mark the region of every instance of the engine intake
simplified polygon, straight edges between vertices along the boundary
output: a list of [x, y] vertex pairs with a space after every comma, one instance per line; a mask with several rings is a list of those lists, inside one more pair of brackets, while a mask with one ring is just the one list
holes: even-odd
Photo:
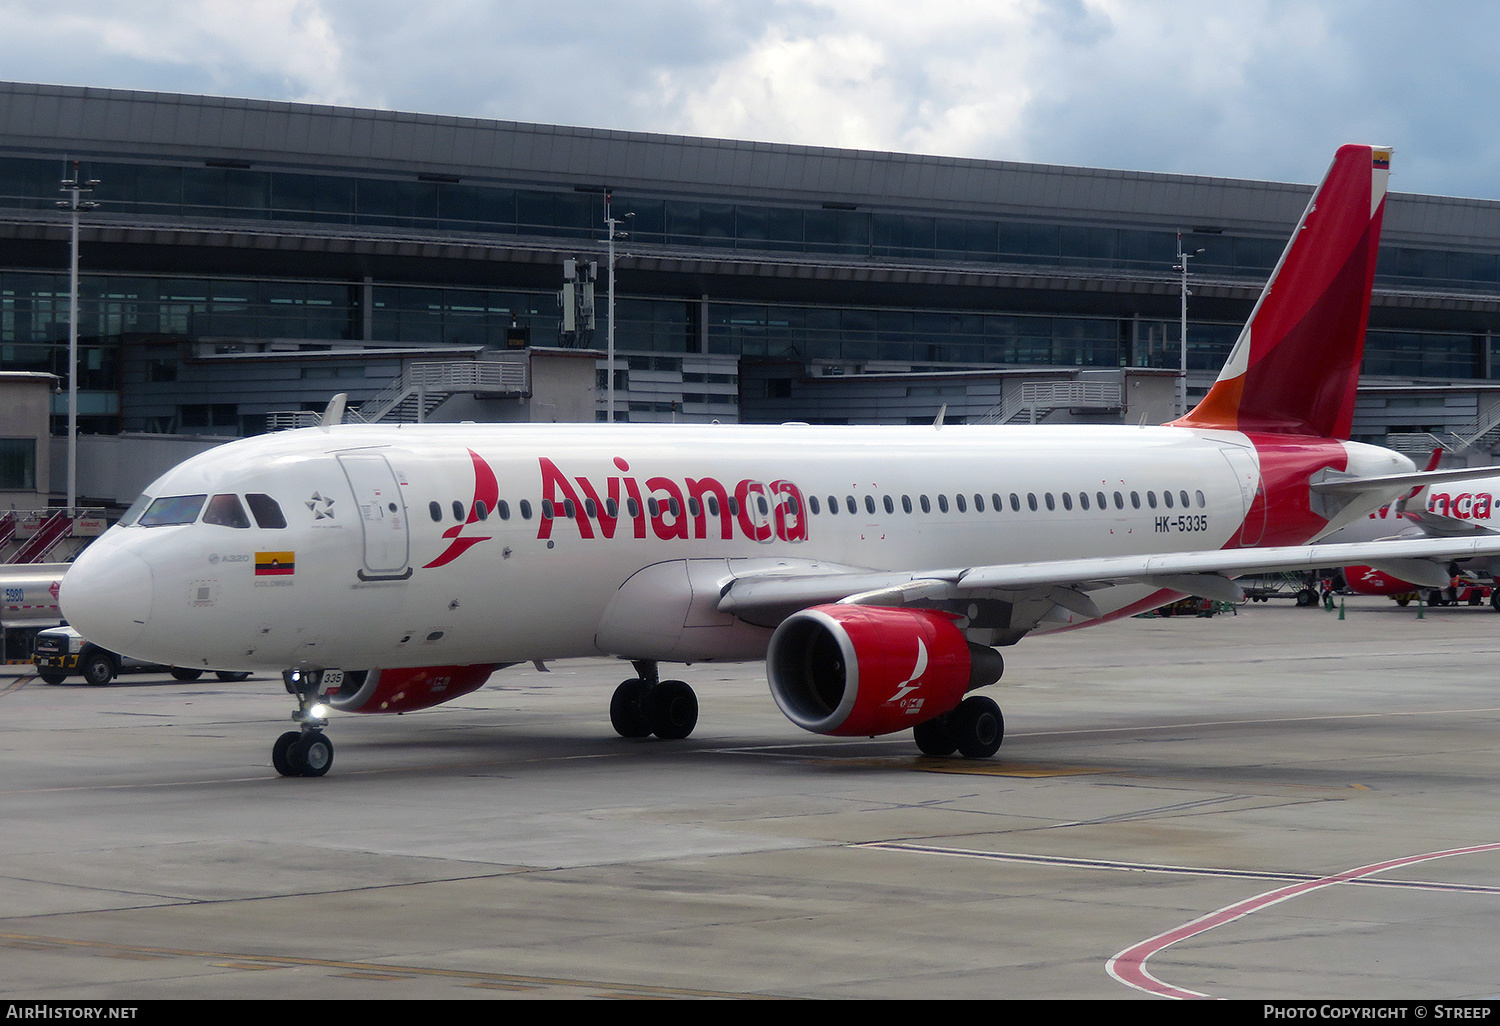
[[967, 641], [949, 614], [928, 610], [849, 605], [825, 605], [802, 610], [783, 621], [771, 639], [767, 657], [768, 677], [774, 700], [790, 721], [813, 733], [842, 736], [872, 736], [906, 729], [955, 709], [967, 691], [997, 681], [1004, 667], [999, 652]]

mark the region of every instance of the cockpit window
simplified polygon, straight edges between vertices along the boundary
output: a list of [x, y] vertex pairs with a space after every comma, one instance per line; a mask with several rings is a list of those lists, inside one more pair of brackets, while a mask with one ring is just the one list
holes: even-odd
[[152, 502], [151, 498], [143, 494], [135, 500], [118, 521], [118, 526], [128, 526], [136, 522], [142, 513]]
[[160, 497], [151, 502], [145, 513], [141, 515], [138, 522], [140, 526], [149, 527], [189, 524], [195, 521], [207, 498], [205, 494]]
[[271, 496], [261, 493], [250, 493], [245, 496], [247, 502], [258, 526], [263, 529], [284, 529], [288, 526], [279, 504]]
[[251, 525], [238, 496], [230, 494], [218, 494], [210, 499], [203, 517], [205, 523], [239, 529], [248, 529]]

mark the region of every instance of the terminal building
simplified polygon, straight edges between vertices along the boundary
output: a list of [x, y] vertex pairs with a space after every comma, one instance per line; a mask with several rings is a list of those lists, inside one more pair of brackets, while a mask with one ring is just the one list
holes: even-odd
[[[1188, 256], [1187, 402], [1210, 384], [1308, 200], [1309, 185], [768, 144], [223, 98], [27, 84], [0, 84], [0, 371], [68, 380], [70, 219], [63, 179], [91, 183], [80, 218], [79, 496], [92, 505], [122, 505], [191, 446], [301, 423], [341, 391], [364, 420], [606, 420], [631, 421], [796, 421], [850, 423], [1100, 420], [1159, 423], [1176, 411], [1183, 281], [1178, 248]], [[1419, 452], [1441, 443], [1473, 462], [1488, 462], [1500, 428], [1500, 202], [1392, 193], [1388, 202], [1355, 435]], [[56, 502], [67, 410], [66, 386], [53, 395], [50, 447], [23, 433], [0, 441], [0, 492], [47, 482]], [[610, 249], [616, 273], [612, 364], [608, 361]]]

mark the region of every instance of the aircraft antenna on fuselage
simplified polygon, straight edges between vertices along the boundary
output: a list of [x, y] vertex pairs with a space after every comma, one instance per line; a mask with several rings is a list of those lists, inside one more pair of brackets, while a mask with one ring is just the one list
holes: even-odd
[[343, 419], [348, 397], [346, 393], [338, 393], [331, 398], [320, 419], [319, 426], [326, 431], [329, 427], [341, 424]]

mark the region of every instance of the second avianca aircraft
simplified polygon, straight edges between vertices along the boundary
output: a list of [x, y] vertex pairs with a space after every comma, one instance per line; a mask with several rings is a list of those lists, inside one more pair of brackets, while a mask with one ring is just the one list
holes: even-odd
[[[1488, 476], [1482, 479], [1464, 480], [1451, 489], [1439, 491], [1429, 485], [1413, 489], [1396, 502], [1383, 507], [1325, 537], [1327, 543], [1371, 540], [1379, 538], [1466, 537], [1497, 534], [1500, 526], [1500, 477]], [[1343, 567], [1344, 578], [1350, 590], [1360, 594], [1406, 598], [1421, 589], [1431, 589], [1434, 604], [1456, 601], [1454, 585], [1471, 586], [1473, 571], [1485, 571], [1494, 577], [1490, 559], [1438, 565], [1427, 561], [1405, 567], [1410, 579], [1399, 577], [1392, 566], [1384, 569], [1363, 565]], [[1491, 593], [1491, 605], [1500, 612], [1500, 589]], [[1434, 451], [1427, 469], [1436, 468], [1442, 450]], [[1478, 604], [1480, 592], [1471, 592], [1470, 604]]]
[[1402, 454], [1348, 441], [1386, 190], [1389, 151], [1366, 145], [1340, 148], [1210, 394], [1185, 418], [1161, 427], [542, 425], [323, 426], [236, 441], [194, 458], [157, 480], [120, 523], [78, 558], [62, 584], [61, 609], [88, 639], [112, 649], [177, 666], [282, 670], [301, 727], [276, 741], [272, 760], [284, 775], [321, 776], [333, 760], [324, 711], [405, 712], [471, 693], [500, 665], [606, 654], [632, 661], [636, 673], [616, 690], [610, 716], [620, 735], [684, 738], [697, 722], [697, 699], [686, 682], [659, 679], [658, 664], [765, 658], [773, 699], [796, 725], [821, 734], [869, 736], [911, 728], [925, 753], [992, 756], [1004, 735], [999, 706], [970, 692], [1000, 678], [1000, 647], [1036, 631], [1066, 629], [1137, 613], [1188, 595], [1237, 598], [1236, 574], [1357, 562], [1436, 560], [1500, 553], [1495, 538], [1428, 539], [1313, 548], [1306, 543], [1392, 500], [1422, 479]]

